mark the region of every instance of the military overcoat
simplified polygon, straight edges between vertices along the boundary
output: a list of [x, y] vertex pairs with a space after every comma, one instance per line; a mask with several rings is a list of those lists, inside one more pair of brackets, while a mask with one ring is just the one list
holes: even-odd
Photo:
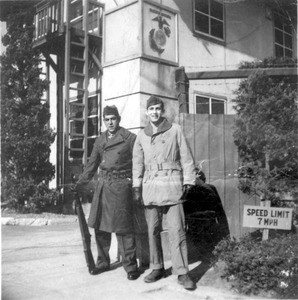
[[132, 187], [132, 151], [136, 135], [121, 127], [117, 132], [113, 138], [109, 139], [107, 131], [97, 138], [94, 145], [90, 159], [86, 167], [77, 184], [77, 189], [80, 190], [91, 180], [99, 167], [99, 175], [92, 202], [88, 221], [88, 225], [93, 228], [108, 232], [125, 233], [134, 232], [133, 221], [132, 192], [131, 185]]
[[181, 203], [182, 189], [183, 184], [195, 184], [195, 170], [193, 158], [190, 149], [179, 125], [170, 123], [164, 118], [155, 134], [150, 123], [142, 130], [138, 133], [133, 150], [133, 187], [142, 187], [142, 193], [144, 205], [157, 205], [161, 206], [166, 205], [172, 205]]

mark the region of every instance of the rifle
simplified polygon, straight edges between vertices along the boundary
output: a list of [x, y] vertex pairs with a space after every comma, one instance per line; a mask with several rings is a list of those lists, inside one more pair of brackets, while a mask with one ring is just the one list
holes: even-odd
[[80, 199], [78, 193], [75, 192], [75, 212], [78, 216], [78, 218], [83, 245], [85, 257], [88, 269], [90, 274], [94, 275], [95, 269], [95, 265], [94, 260], [91, 249], [91, 237], [85, 217], [82, 207]]

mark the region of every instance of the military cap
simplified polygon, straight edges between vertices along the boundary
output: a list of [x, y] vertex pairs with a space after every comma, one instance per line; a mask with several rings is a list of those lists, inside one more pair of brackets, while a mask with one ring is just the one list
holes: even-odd
[[112, 106], [108, 106], [104, 107], [103, 114], [103, 116], [108, 115], [114, 115], [118, 118], [120, 117], [117, 107], [114, 105], [110, 105]]
[[154, 105], [161, 104], [161, 108], [164, 109], [164, 104], [162, 100], [160, 98], [153, 95], [152, 95], [148, 98], [147, 103], [147, 110], [150, 106]]

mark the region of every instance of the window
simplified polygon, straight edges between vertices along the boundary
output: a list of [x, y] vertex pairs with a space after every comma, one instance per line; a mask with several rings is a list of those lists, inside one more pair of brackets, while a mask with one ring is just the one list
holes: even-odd
[[71, 1], [70, 4], [70, 12], [69, 10], [70, 18], [70, 22], [72, 27], [83, 30], [83, 7], [82, 0], [77, 0], [79, 1]]
[[197, 95], [196, 97], [195, 95], [195, 113], [198, 114], [225, 114], [226, 108], [225, 110], [226, 105], [226, 101], [222, 99], [218, 99], [211, 97], [201, 96]]
[[[102, 25], [101, 27], [103, 16], [103, 9], [102, 5], [91, 0], [90, 0], [88, 4], [88, 5], [87, 28], [88, 32], [96, 35], [102, 35]], [[83, 6], [85, 5], [83, 0], [72, 0], [70, 3], [70, 22], [72, 27], [77, 28], [82, 30], [84, 26], [83, 16], [84, 12]]]
[[[87, 136], [88, 140], [92, 140], [97, 137], [98, 133], [98, 98], [97, 96], [93, 96], [93, 97], [88, 98], [88, 125]], [[92, 146], [93, 146], [92, 142], [91, 145]]]
[[275, 13], [274, 18], [274, 27], [275, 49], [275, 56], [278, 57], [292, 57], [293, 55], [293, 42], [292, 29], [291, 25], [287, 19], [281, 15]]
[[89, 4], [88, 19], [88, 32], [91, 33], [102, 36], [102, 28], [101, 23], [102, 25], [103, 12], [103, 8], [96, 4], [90, 2]]
[[222, 0], [194, 0], [194, 28], [195, 32], [211, 37], [221, 40], [224, 40], [224, 8]]
[[90, 156], [92, 151], [95, 140], [98, 135], [98, 115], [99, 111], [98, 110], [99, 104], [98, 99], [98, 95], [88, 97], [87, 104], [86, 106], [83, 102], [83, 95], [79, 95], [73, 99], [70, 99], [69, 110], [69, 123], [70, 145], [70, 158], [73, 159], [82, 160], [84, 155], [85, 147], [87, 147], [87, 158]]

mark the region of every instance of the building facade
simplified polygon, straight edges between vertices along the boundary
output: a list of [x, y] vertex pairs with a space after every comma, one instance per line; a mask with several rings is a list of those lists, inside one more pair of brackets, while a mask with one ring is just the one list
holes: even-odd
[[[236, 71], [233, 76], [226, 76], [237, 70], [241, 62], [259, 60], [269, 57], [297, 57], [297, 8], [295, 1], [279, 0], [264, 0], [258, 1], [242, 0], [70, 0], [37, 0], [26, 2], [27, 8], [35, 10], [35, 30], [34, 45], [40, 49], [44, 57], [45, 76], [52, 82], [46, 95], [51, 111], [51, 126], [57, 133], [57, 138], [52, 147], [51, 161], [56, 167], [56, 177], [51, 186], [59, 188], [67, 186], [75, 175], [80, 174], [91, 153], [95, 138], [105, 130], [102, 121], [101, 112], [104, 106], [116, 104], [122, 117], [121, 125], [135, 132], [146, 125], [145, 108], [146, 99], [152, 94], [159, 96], [165, 101], [167, 117], [172, 121], [179, 122], [179, 112], [207, 115], [229, 115], [234, 113], [231, 102], [234, 96], [233, 92], [237, 87], [241, 79]], [[188, 84], [185, 94], [177, 88], [180, 83], [176, 70], [182, 67], [186, 74], [198, 74]], [[1, 1], [3, 8], [8, 6], [10, 1]], [[12, 1], [19, 4], [24, 1]]]

